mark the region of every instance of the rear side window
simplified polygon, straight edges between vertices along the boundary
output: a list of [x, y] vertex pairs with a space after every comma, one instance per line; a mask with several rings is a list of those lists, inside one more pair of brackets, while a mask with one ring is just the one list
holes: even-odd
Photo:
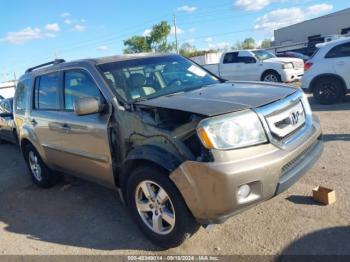
[[102, 97], [99, 89], [92, 78], [90, 74], [83, 70], [71, 70], [65, 72], [65, 76], [64, 81], [65, 85], [64, 92], [65, 106], [65, 110], [74, 110], [74, 104], [75, 100], [80, 98], [87, 97], [93, 97], [100, 98]]
[[49, 74], [38, 77], [35, 82], [35, 94], [34, 105], [35, 109], [48, 110], [59, 110], [60, 108], [59, 95], [59, 85], [60, 81], [58, 73], [51, 73], [53, 74]]
[[16, 114], [20, 114], [18, 115], [24, 114], [27, 106], [28, 96], [28, 91], [30, 87], [30, 80], [28, 79], [24, 80], [20, 80], [17, 85], [16, 89], [15, 100], [15, 110]]
[[333, 58], [346, 57], [350, 57], [350, 43], [346, 43], [334, 47], [326, 54], [325, 58]]

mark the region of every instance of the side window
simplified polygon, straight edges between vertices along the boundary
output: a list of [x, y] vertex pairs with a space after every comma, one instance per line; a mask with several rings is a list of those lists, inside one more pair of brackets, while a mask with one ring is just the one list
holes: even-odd
[[256, 63], [256, 59], [254, 57], [246, 56], [242, 56], [244, 57], [239, 57], [239, 60], [243, 63], [251, 64], [252, 63]]
[[238, 52], [233, 52], [229, 53], [226, 53], [224, 58], [223, 61], [224, 64], [235, 63], [237, 63]]
[[28, 97], [28, 93], [30, 82], [29, 78], [25, 80], [21, 81], [21, 79], [18, 83], [16, 88], [15, 101], [14, 100], [15, 106], [15, 112], [18, 114], [24, 114], [27, 106]]
[[350, 43], [346, 43], [334, 47], [326, 54], [325, 58], [331, 58], [346, 57], [350, 57]]
[[36, 78], [35, 85], [35, 94], [34, 105], [35, 109], [48, 110], [59, 110], [60, 108], [59, 97], [59, 86], [60, 82], [58, 73], [53, 73], [45, 75]]
[[74, 110], [74, 103], [76, 99], [86, 97], [95, 97], [100, 98], [102, 97], [100, 91], [92, 78], [89, 73], [83, 70], [71, 70], [65, 72], [64, 88], [64, 92], [65, 110]]

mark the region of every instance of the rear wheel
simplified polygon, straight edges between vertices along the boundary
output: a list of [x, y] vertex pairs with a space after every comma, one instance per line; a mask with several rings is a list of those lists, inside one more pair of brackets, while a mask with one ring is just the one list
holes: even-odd
[[281, 82], [281, 78], [279, 74], [277, 72], [273, 71], [268, 71], [264, 73], [262, 77], [262, 81], [269, 82]]
[[58, 176], [45, 165], [40, 156], [36, 150], [31, 144], [25, 146], [23, 150], [24, 156], [30, 172], [33, 182], [40, 187], [44, 188], [48, 188], [53, 186], [57, 183], [58, 179]]
[[150, 241], [163, 248], [170, 248], [175, 247], [181, 244], [198, 230], [199, 226], [188, 209], [180, 193], [164, 171], [156, 167], [149, 166], [145, 166], [135, 169], [132, 173], [128, 181], [128, 202], [130, 206], [132, 214], [141, 230]]
[[313, 88], [313, 95], [316, 100], [321, 104], [327, 105], [332, 104], [333, 104], [340, 101], [344, 96], [345, 95], [343, 87], [341, 81], [335, 78], [329, 77], [323, 77], [315, 81]]

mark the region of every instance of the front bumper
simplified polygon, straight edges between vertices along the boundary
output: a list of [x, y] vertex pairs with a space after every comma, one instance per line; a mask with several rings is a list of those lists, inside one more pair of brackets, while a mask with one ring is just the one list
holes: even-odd
[[301, 79], [303, 77], [304, 73], [304, 69], [283, 69], [281, 73], [281, 78], [282, 82], [287, 82], [285, 83], [297, 81]]
[[[202, 224], [213, 224], [222, 223], [230, 217], [254, 206], [259, 203], [269, 199], [289, 188], [314, 165], [321, 155], [323, 150], [323, 143], [321, 140], [321, 129], [318, 121], [316, 118], [312, 125], [313, 133], [297, 147], [291, 150], [283, 150], [271, 144], [267, 144], [234, 151], [223, 151], [222, 154], [227, 154], [222, 159], [234, 159], [233, 161], [229, 161], [205, 163], [199, 162], [187, 161], [181, 164], [170, 176], [180, 191], [187, 205], [196, 219]], [[237, 195], [238, 187], [247, 184], [251, 187], [251, 194], [245, 199], [240, 199]]]

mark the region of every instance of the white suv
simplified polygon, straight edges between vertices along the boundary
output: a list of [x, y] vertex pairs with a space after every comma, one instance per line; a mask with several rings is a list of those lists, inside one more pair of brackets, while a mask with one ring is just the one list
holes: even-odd
[[310, 60], [305, 63], [305, 72], [302, 78], [302, 87], [306, 92], [313, 93], [313, 95], [318, 102], [322, 104], [332, 104], [342, 100], [346, 93], [348, 93], [350, 88], [350, 38], [344, 38], [317, 45], [317, 51]]

